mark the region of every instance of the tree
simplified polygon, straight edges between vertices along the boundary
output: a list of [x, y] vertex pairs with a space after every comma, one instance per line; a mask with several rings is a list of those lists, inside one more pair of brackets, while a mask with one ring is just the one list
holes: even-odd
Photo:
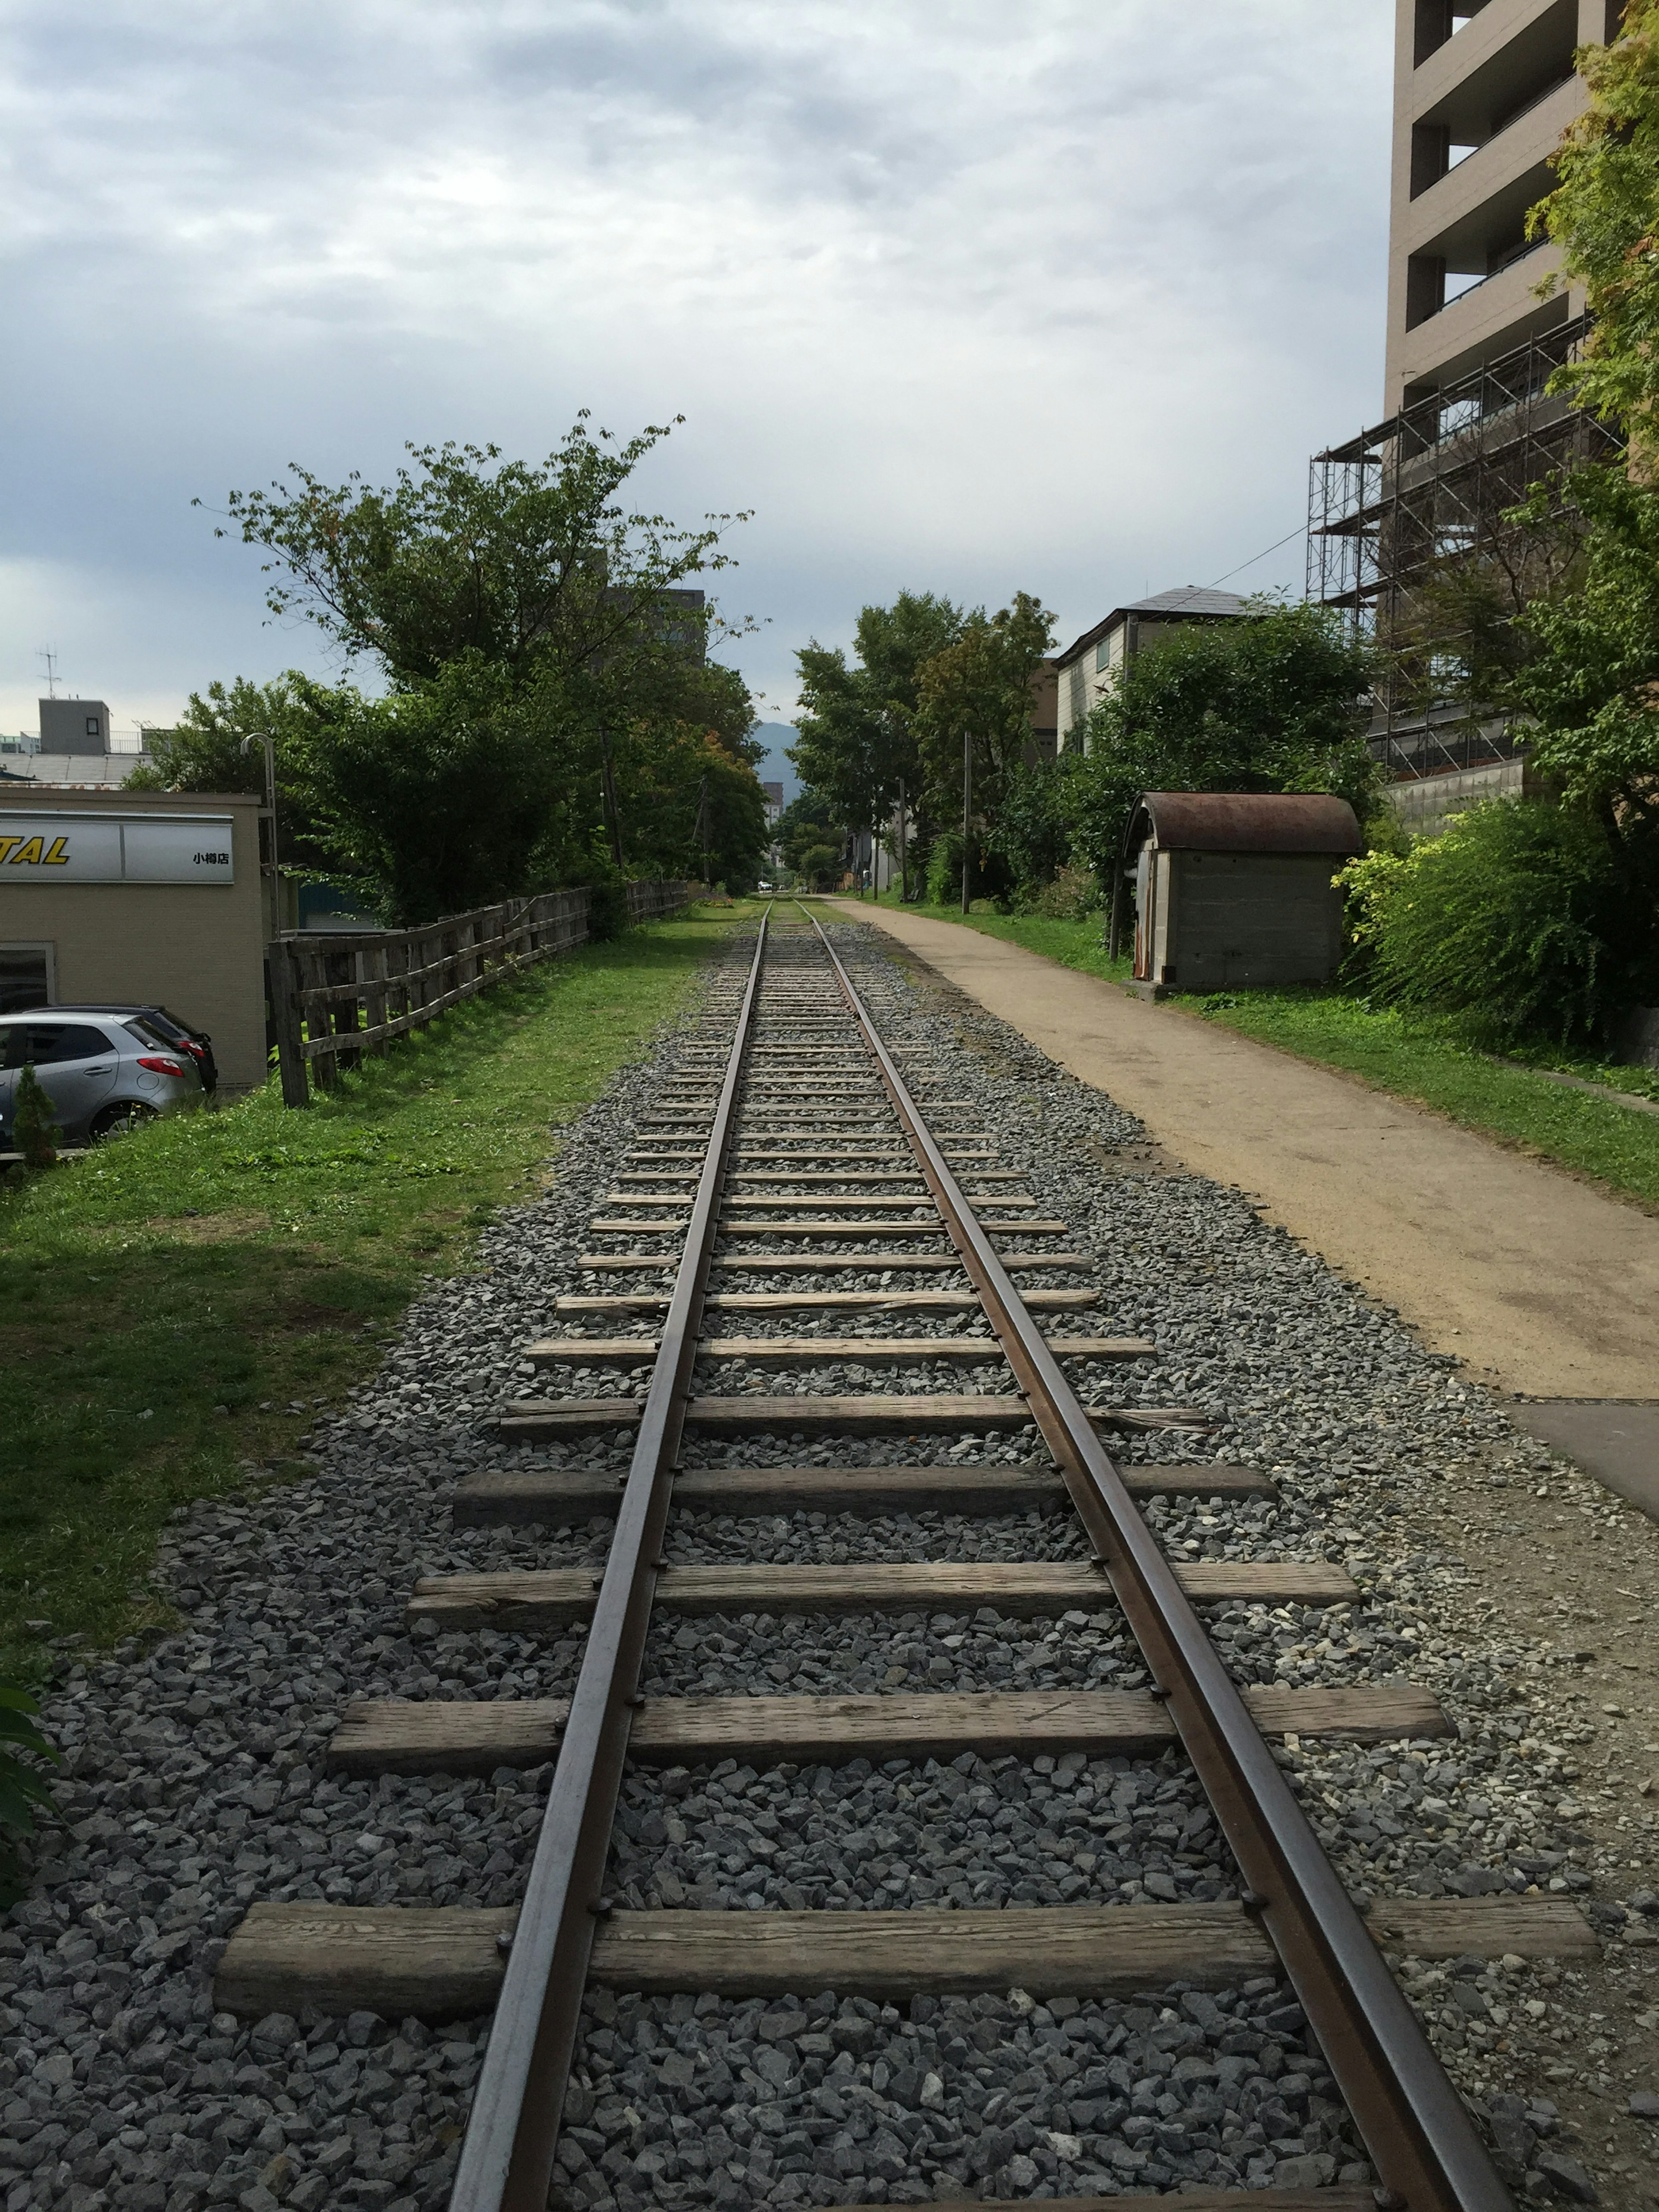
[[781, 813], [774, 835], [786, 865], [794, 873], [806, 873], [805, 862], [807, 853], [823, 846], [833, 846], [838, 855], [842, 847], [843, 825], [839, 811], [823, 793], [810, 787], [801, 792]]
[[572, 699], [581, 694], [598, 708], [637, 694], [641, 661], [654, 674], [699, 659], [709, 616], [684, 597], [687, 579], [730, 565], [719, 546], [723, 527], [744, 516], [708, 516], [699, 530], [680, 530], [661, 515], [627, 512], [616, 495], [672, 426], [652, 426], [620, 444], [607, 431], [589, 434], [585, 410], [561, 445], [542, 465], [502, 460], [497, 446], [407, 447], [415, 467], [400, 469], [393, 486], [371, 490], [356, 473], [335, 488], [291, 464], [298, 485], [228, 495], [228, 518], [245, 542], [266, 550], [267, 603], [274, 617], [308, 618], [349, 657], [372, 655], [394, 689], [418, 685], [462, 659], [495, 664], [519, 683], [556, 667]]
[[[1613, 467], [1577, 471], [1569, 480], [1570, 495], [1584, 524], [1582, 571], [1576, 588], [1529, 604], [1517, 621], [1535, 649], [1516, 676], [1512, 694], [1528, 718], [1529, 772], [1556, 789], [1565, 804], [1588, 811], [1621, 843], [1650, 888], [1659, 884], [1659, 491]], [[1553, 495], [1540, 489], [1535, 502]]]
[[901, 592], [890, 606], [866, 605], [854, 625], [854, 662], [840, 648], [823, 648], [813, 641], [798, 653], [802, 709], [789, 755], [808, 787], [832, 805], [837, 827], [871, 829], [890, 816], [902, 784], [908, 808], [922, 811], [915, 842], [924, 856], [928, 837], [925, 777], [915, 729], [921, 670], [961, 634], [962, 611], [935, 594]]
[[280, 793], [296, 730], [296, 685], [305, 681], [289, 674], [264, 685], [237, 677], [228, 687], [216, 680], [209, 684], [205, 695], [192, 692], [176, 726], [148, 732], [147, 758], [127, 779], [126, 789], [238, 793], [265, 796], [265, 771], [263, 750], [257, 745], [244, 752], [244, 739], [269, 733], [275, 741]]
[[930, 790], [941, 805], [948, 793], [961, 804], [964, 738], [971, 747], [974, 809], [976, 815], [995, 817], [1009, 774], [1022, 763], [1031, 736], [1032, 682], [1054, 640], [1053, 618], [1035, 597], [1021, 591], [1010, 606], [988, 617], [980, 608], [965, 617], [957, 639], [927, 660], [920, 672], [915, 725]]
[[1611, 46], [1581, 47], [1574, 61], [1587, 89], [1587, 103], [1552, 157], [1559, 184], [1528, 217], [1530, 234], [1544, 233], [1562, 248], [1563, 276], [1583, 284], [1593, 326], [1581, 359], [1556, 372], [1551, 388], [1567, 391], [1602, 418], [1623, 421], [1634, 444], [1650, 453], [1659, 440], [1659, 0], [1627, 0], [1620, 34]]
[[15, 1075], [13, 1101], [13, 1141], [27, 1168], [41, 1171], [54, 1165], [58, 1159], [57, 1145], [62, 1134], [53, 1118], [53, 1105], [32, 1063], [26, 1063]]
[[1105, 882], [1112, 879], [1131, 807], [1142, 790], [1245, 792], [1331, 791], [1350, 800], [1363, 822], [1379, 804], [1380, 776], [1358, 730], [1358, 709], [1372, 678], [1372, 648], [1345, 629], [1334, 612], [1314, 604], [1283, 605], [1259, 599], [1246, 619], [1182, 625], [1127, 662], [1121, 679], [1086, 718], [1085, 756], [1070, 783], [1069, 817], [1074, 846]]
[[331, 873], [396, 927], [425, 922], [549, 883], [544, 855], [580, 840], [582, 824], [571, 822], [567, 758], [535, 713], [534, 702], [516, 694], [501, 667], [469, 654], [417, 688], [373, 700], [349, 685], [332, 690], [296, 679], [305, 721], [290, 771]]

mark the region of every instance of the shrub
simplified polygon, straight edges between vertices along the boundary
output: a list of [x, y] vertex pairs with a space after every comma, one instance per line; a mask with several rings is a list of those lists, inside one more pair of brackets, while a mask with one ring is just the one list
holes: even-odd
[[1037, 915], [1064, 920], [1084, 920], [1102, 906], [1102, 887], [1095, 871], [1079, 863], [1065, 866], [1030, 901], [1030, 910]]
[[801, 852], [798, 864], [798, 871], [809, 888], [821, 891], [836, 888], [843, 872], [842, 855], [839, 847], [825, 843], [811, 845]]
[[1404, 858], [1375, 852], [1351, 864], [1338, 879], [1349, 894], [1351, 927], [1362, 956], [1370, 957], [1375, 995], [1401, 1007], [1465, 1014], [1497, 1039], [1546, 1033], [1565, 1042], [1591, 1040], [1635, 995], [1651, 955], [1650, 902], [1635, 896], [1625, 855], [1603, 826], [1590, 816], [1531, 799], [1488, 801], [1455, 818], [1437, 837], [1421, 839]]
[[61, 1133], [53, 1119], [53, 1106], [32, 1064], [26, 1063], [17, 1073], [14, 1091], [13, 1144], [27, 1168], [43, 1170], [57, 1164], [57, 1144]]

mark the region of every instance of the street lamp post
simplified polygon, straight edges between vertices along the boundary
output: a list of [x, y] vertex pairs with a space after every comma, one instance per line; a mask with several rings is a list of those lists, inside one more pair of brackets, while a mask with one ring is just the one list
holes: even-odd
[[271, 890], [270, 913], [270, 933], [273, 939], [280, 934], [282, 920], [277, 832], [276, 792], [273, 736], [267, 732], [252, 732], [243, 738], [240, 750], [245, 757], [257, 745], [262, 748], [265, 775], [266, 806], [270, 825], [270, 877]]

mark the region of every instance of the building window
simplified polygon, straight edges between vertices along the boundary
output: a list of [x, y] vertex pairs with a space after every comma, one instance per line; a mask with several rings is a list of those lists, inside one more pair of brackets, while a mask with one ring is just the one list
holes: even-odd
[[1108, 633], [1097, 641], [1095, 650], [1095, 669], [1097, 673], [1108, 671], [1111, 661], [1111, 634]]
[[1073, 662], [1068, 672], [1068, 727], [1081, 721], [1086, 714], [1087, 708], [1085, 672], [1080, 660]]
[[52, 947], [44, 943], [0, 944], [0, 1013], [9, 1013], [50, 1004], [52, 998]]
[[100, 722], [96, 716], [85, 718], [85, 733], [90, 737], [96, 737], [101, 734]]

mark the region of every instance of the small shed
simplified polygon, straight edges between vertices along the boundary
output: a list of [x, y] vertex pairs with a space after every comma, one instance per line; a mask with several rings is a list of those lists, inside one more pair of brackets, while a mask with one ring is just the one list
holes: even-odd
[[1155, 992], [1328, 981], [1340, 956], [1341, 899], [1331, 879], [1344, 861], [1364, 849], [1358, 819], [1347, 802], [1331, 794], [1148, 793], [1139, 798], [1128, 823], [1113, 908], [1113, 942], [1118, 940], [1124, 883], [1133, 878], [1135, 904], [1133, 977]]

